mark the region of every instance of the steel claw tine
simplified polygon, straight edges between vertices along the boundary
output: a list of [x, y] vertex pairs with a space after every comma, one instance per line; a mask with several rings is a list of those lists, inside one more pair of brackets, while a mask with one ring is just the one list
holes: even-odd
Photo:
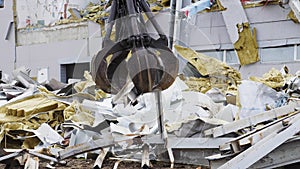
[[[120, 85], [111, 86], [111, 79], [113, 75], [119, 64], [123, 62], [126, 58], [129, 52], [129, 51], [128, 47], [124, 47], [122, 41], [117, 43], [113, 43], [110, 45], [105, 47], [100, 51], [98, 52], [96, 56], [93, 57], [92, 62], [91, 71], [92, 69], [92, 76], [97, 86], [107, 93], [117, 92], [119, 87], [120, 89]], [[108, 64], [107, 62], [107, 58], [111, 55], [113, 55]]]
[[130, 51], [128, 50], [123, 50], [125, 51], [120, 51], [116, 53], [114, 53], [109, 64], [108, 65], [107, 72], [106, 74], [111, 86], [111, 93], [116, 93], [120, 90], [121, 90], [124, 85], [126, 84], [128, 76], [128, 71], [126, 59], [127, 58]]
[[154, 89], [158, 89], [163, 90], [167, 89], [175, 80], [176, 79], [179, 67], [179, 63], [178, 59], [174, 56], [173, 52], [168, 48], [163, 49], [165, 50], [158, 49], [158, 50], [161, 54], [161, 56], [160, 58], [164, 67], [163, 71], [163, 75], [161, 79], [158, 84]]
[[102, 59], [106, 57], [105, 56], [106, 51], [103, 50], [99, 52], [98, 53], [97, 55], [93, 57], [92, 61], [91, 72], [93, 78], [97, 86], [103, 90], [104, 91], [108, 93], [110, 93], [111, 89], [110, 83], [106, 77], [107, 68], [107, 64], [105, 59]]
[[[165, 51], [163, 50], [157, 51], [157, 49], [145, 48], [136, 48], [133, 52], [132, 56], [128, 61], [128, 67], [130, 76], [138, 92], [139, 93], [143, 93], [150, 92], [156, 89], [164, 90], [170, 86], [174, 81], [177, 75], [178, 67], [178, 61], [177, 59], [170, 50]], [[160, 53], [158, 57], [157, 53]], [[173, 68], [176, 64], [175, 69]]]

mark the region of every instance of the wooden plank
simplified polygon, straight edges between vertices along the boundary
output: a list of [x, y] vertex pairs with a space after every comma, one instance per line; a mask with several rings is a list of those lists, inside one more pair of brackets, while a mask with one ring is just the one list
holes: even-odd
[[295, 109], [298, 104], [294, 102], [292, 102], [288, 105], [277, 108], [258, 114], [254, 116], [248, 117], [244, 119], [238, 120], [231, 123], [225, 124], [221, 126], [216, 127], [211, 129], [205, 130], [204, 133], [206, 136], [211, 135], [213, 135], [213, 137], [218, 137], [229, 133], [234, 132], [247, 127], [255, 125], [262, 122], [283, 116], [295, 111]]
[[171, 163], [170, 168], [174, 168], [175, 159], [174, 156], [172, 149], [173, 148], [167, 148], [167, 150], [169, 157]]
[[93, 168], [102, 168], [102, 165], [109, 150], [109, 148], [105, 148], [101, 150], [98, 156], [95, 161]]
[[243, 166], [243, 168], [248, 168], [256, 162], [262, 158], [282, 144], [293, 136], [300, 131], [300, 116], [298, 113], [290, 123], [290, 126], [288, 127], [284, 130], [278, 133], [277, 131], [273, 133], [266, 137], [256, 144], [252, 146], [235, 157], [226, 163], [219, 167], [219, 169], [237, 169]]
[[[201, 137], [189, 138], [179, 137], [172, 135], [168, 135], [167, 142], [167, 148], [178, 149], [219, 149], [219, 146], [226, 143], [227, 142], [228, 142], [233, 139], [229, 137], [215, 138]], [[164, 140], [163, 139], [162, 140], [160, 135], [155, 135], [151, 136], [146, 136], [142, 137], [142, 141], [151, 144], [165, 144]]]

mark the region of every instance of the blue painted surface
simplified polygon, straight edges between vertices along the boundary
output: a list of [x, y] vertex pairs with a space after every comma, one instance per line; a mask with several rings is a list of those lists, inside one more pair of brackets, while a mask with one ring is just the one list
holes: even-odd
[[202, 11], [211, 7], [212, 3], [211, 4], [210, 0], [203, 0], [199, 1], [182, 9], [182, 11], [187, 12], [189, 13], [186, 13], [186, 16], [190, 17], [197, 14], [198, 12]]

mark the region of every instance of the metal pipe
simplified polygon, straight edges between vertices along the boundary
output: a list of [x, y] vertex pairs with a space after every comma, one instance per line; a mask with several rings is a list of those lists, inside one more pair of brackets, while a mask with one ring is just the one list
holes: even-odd
[[17, 29], [18, 31], [17, 26], [18, 26], [17, 17], [17, 4], [16, 0], [13, 0], [13, 13], [14, 17], [13, 15], [14, 27], [14, 36], [15, 40], [14, 49], [14, 69], [16, 69], [17, 65], [17, 48], [18, 42]]
[[163, 35], [164, 35], [164, 33], [162, 29], [158, 23], [155, 19], [154, 17], [155, 17], [153, 13], [151, 11], [149, 7], [146, 2], [147, 1], [142, 0], [141, 3], [143, 9], [146, 15], [151, 22], [154, 27], [160, 36]]
[[140, 35], [140, 32], [137, 21], [137, 13], [135, 9], [135, 6], [132, 0], [128, 0], [130, 1], [126, 1], [127, 11], [128, 9], [128, 15], [130, 23], [128, 24], [130, 24], [129, 27], [130, 25], [129, 31], [131, 31], [131, 34], [129, 35]]
[[[182, 7], [182, 0], [176, 0], [176, 7], [175, 18], [174, 33], [173, 40], [173, 44], [177, 44], [179, 39], [178, 38], [178, 37], [180, 33], [181, 21], [180, 14], [180, 10]], [[176, 52], [174, 51], [175, 49], [173, 48], [173, 52]]]
[[175, 15], [176, 4], [176, 0], [171, 0], [170, 5], [170, 20], [169, 35], [169, 48], [172, 49], [173, 49], [173, 42], [174, 38], [173, 40], [174, 31]]
[[161, 136], [162, 139], [164, 139], [163, 134], [165, 129], [164, 124], [164, 115], [163, 110], [162, 99], [161, 90], [158, 90], [154, 91], [154, 92], [157, 103], [157, 109], [158, 119], [157, 123], [158, 121], [158, 126], [159, 132]]
[[[108, 25], [106, 32], [106, 34], [104, 38], [104, 40], [110, 39], [110, 38], [112, 31], [113, 27], [116, 17], [117, 9], [116, 4], [116, 0], [113, 0], [112, 2], [110, 14], [109, 18], [107, 23]], [[103, 46], [104, 48], [104, 43]]]

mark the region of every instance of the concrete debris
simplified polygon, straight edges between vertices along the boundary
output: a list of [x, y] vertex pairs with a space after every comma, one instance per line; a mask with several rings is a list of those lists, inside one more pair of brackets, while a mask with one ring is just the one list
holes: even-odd
[[47, 144], [49, 145], [57, 143], [61, 143], [64, 140], [62, 136], [60, 135], [47, 124], [44, 123], [35, 131], [32, 132], [35, 133], [38, 138], [40, 139], [43, 144]]
[[[90, 3], [85, 9], [79, 10], [75, 8], [70, 8], [69, 11], [71, 15], [69, 18], [63, 19], [60, 20], [56, 22], [56, 25], [58, 25], [70, 23], [75, 23], [90, 20], [103, 26], [104, 26], [105, 22], [108, 18], [111, 5], [111, 1], [101, 1], [100, 3], [96, 4]], [[164, 0], [160, 1], [154, 0], [147, 0], [150, 5], [150, 7], [151, 11], [156, 12], [163, 10], [166, 7], [170, 6], [170, 0]]]
[[273, 89], [261, 83], [256, 82], [252, 81], [242, 81], [241, 86], [240, 84], [238, 88], [239, 100], [241, 108], [239, 116], [241, 118], [249, 117], [268, 110], [283, 106], [287, 104], [287, 100], [288, 98], [286, 94], [279, 92], [277, 92]]
[[300, 76], [299, 77], [300, 73], [300, 72], [296, 72], [296, 75], [298, 75], [291, 78], [287, 81], [285, 86], [287, 87], [286, 89], [286, 93], [291, 97], [298, 98], [300, 95], [300, 78], [299, 80]]
[[[273, 158], [278, 148], [287, 144], [293, 139], [298, 138], [299, 122], [300, 74], [290, 75], [286, 66], [280, 71], [273, 69], [261, 78], [252, 77], [248, 80], [241, 80], [239, 72], [219, 61], [195, 52], [190, 49], [176, 46], [176, 50], [182, 58], [186, 59], [192, 74], [180, 75], [169, 88], [161, 92], [159, 101], [155, 92], [132, 96], [130, 92], [133, 86], [129, 83], [118, 94], [108, 94], [98, 90], [89, 73], [84, 73], [85, 80], [70, 84], [63, 84], [53, 79], [49, 82], [42, 84], [36, 82], [29, 77], [29, 70], [23, 69], [15, 72], [13, 77], [2, 76], [0, 87], [3, 104], [0, 108], [1, 123], [0, 140], [4, 149], [0, 157], [0, 161], [10, 165], [18, 158], [18, 165], [30, 168], [37, 168], [41, 158], [57, 164], [63, 165], [63, 160], [74, 156], [78, 158], [89, 158], [88, 154], [98, 154], [94, 166], [100, 168], [108, 155], [115, 159], [139, 161], [144, 165], [151, 165], [148, 160], [170, 160], [171, 164], [178, 162], [217, 167], [226, 167], [235, 168], [238, 164], [248, 166], [262, 165], [261, 160], [269, 155]], [[202, 156], [187, 155], [191, 148], [195, 151], [203, 151], [208, 161]], [[207, 80], [205, 84], [199, 83], [196, 89], [191, 83], [191, 78]], [[241, 156], [252, 156], [251, 152], [257, 152], [254, 158], [244, 160]], [[291, 159], [285, 158], [282, 164], [292, 163]], [[185, 152], [178, 156], [172, 155], [177, 151]], [[15, 150], [9, 153], [4, 150]], [[272, 166], [273, 162], [267, 165]], [[200, 73], [201, 77], [197, 77]]]
[[239, 111], [239, 107], [236, 106], [232, 104], [229, 104], [224, 107], [216, 114], [216, 118], [222, 120], [229, 122], [233, 122], [238, 116]]
[[[0, 70], [0, 162], [5, 164], [7, 168], [23, 168], [38, 169], [41, 159], [49, 161], [49, 168], [53, 168], [54, 164], [65, 165], [65, 160], [72, 157], [88, 159], [90, 154], [96, 155], [94, 168], [101, 168], [108, 156], [117, 160], [114, 169], [123, 161], [134, 161], [141, 162], [141, 168], [151, 167], [150, 160], [168, 160], [172, 169], [175, 162], [208, 166], [212, 168], [269, 168], [280, 167], [300, 161], [300, 70], [293, 75], [285, 65], [280, 71], [274, 68], [260, 77], [251, 77], [247, 80], [243, 80], [239, 71], [218, 60], [186, 47], [175, 45], [176, 54], [184, 63], [181, 74], [173, 78], [174, 82], [164, 90], [154, 85], [155, 90], [136, 92], [135, 81], [130, 79], [109, 94], [99, 88], [88, 71], [83, 74], [84, 80], [75, 80], [67, 84], [55, 79], [49, 80], [47, 67], [39, 70], [40, 75], [36, 80], [30, 77], [30, 69], [23, 67], [13, 70], [11, 76]], [[226, 53], [234, 49], [242, 66], [258, 62], [260, 58], [255, 26], [258, 28], [265, 21], [256, 21], [248, 16], [244, 8], [269, 5], [270, 4], [289, 5], [291, 10], [288, 16], [297, 24], [300, 20], [300, 0], [195, 0], [191, 4], [179, 10], [176, 10], [176, 19], [180, 19], [177, 12], [183, 13], [191, 21], [202, 18], [193, 17], [198, 13], [216, 10], [220, 13], [206, 15], [214, 17], [224, 16], [224, 23], [211, 23], [210, 27], [198, 27], [215, 35], [217, 29], [223, 29], [227, 31], [231, 46], [221, 38], [222, 45], [213, 49], [224, 51], [223, 56], [226, 62]], [[91, 3], [83, 9], [69, 8], [70, 18], [60, 16], [55, 25], [81, 22], [89, 20], [99, 24], [105, 28], [111, 9], [112, 0], [102, 0], [95, 4]], [[171, 0], [147, 0], [153, 12], [162, 11], [170, 6]], [[160, 63], [164, 53], [153, 49], [158, 56], [154, 63]], [[107, 55], [103, 65], [114, 62], [114, 55]], [[275, 38], [273, 40], [286, 46], [294, 44], [297, 40], [282, 42]], [[115, 32], [116, 27], [111, 27], [109, 37], [121, 36]], [[296, 57], [300, 45], [294, 45], [294, 59], [300, 59]], [[140, 55], [133, 56], [128, 50], [129, 54], [128, 59], [133, 58], [139, 61]], [[116, 65], [104, 67], [104, 71], [115, 69]], [[130, 38], [140, 47], [139, 38]], [[265, 43], [261, 49], [265, 49], [269, 41], [261, 41], [259, 43]], [[170, 63], [170, 59], [166, 64], [161, 64], [159, 69], [164, 68]], [[109, 77], [103, 84], [110, 83], [113, 77]], [[0, 9], [4, 1], [0, 0]], [[133, 68], [137, 64], [127, 65]], [[29, 20], [28, 27], [33, 27]], [[281, 18], [281, 21], [290, 22]], [[132, 74], [140, 72], [131, 71]], [[97, 70], [96, 77], [100, 74]], [[148, 19], [154, 19], [152, 15]], [[113, 48], [109, 51], [117, 50]]]

